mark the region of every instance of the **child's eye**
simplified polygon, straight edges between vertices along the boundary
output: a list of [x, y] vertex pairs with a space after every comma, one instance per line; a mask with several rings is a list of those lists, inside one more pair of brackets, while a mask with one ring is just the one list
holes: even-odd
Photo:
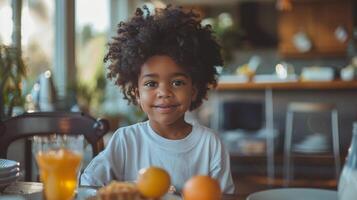
[[176, 87], [180, 86], [185, 85], [185, 82], [181, 80], [174, 80], [172, 84], [174, 84], [172, 85]]
[[153, 81], [147, 81], [149, 82], [145, 82], [144, 85], [146, 87], [156, 87], [157, 85], [157, 83]]

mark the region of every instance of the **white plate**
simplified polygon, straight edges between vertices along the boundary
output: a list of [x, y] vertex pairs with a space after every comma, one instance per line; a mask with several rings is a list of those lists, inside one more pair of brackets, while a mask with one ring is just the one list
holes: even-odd
[[7, 172], [15, 168], [20, 166], [20, 163], [12, 160], [2, 159], [0, 159], [0, 172]]
[[183, 199], [179, 196], [174, 194], [167, 194], [163, 196], [162, 200], [181, 200]]
[[10, 170], [6, 171], [4, 171], [0, 172], [0, 179], [15, 175], [17, 173], [20, 171], [20, 168], [17, 167]]
[[77, 190], [77, 195], [76, 200], [83, 200], [87, 199], [96, 195], [97, 190], [93, 188], [84, 186], [80, 186]]
[[[162, 200], [182, 200], [182, 198], [180, 196], [172, 194], [168, 194], [164, 195], [161, 199]], [[78, 195], [76, 199], [77, 200], [97, 200], [97, 199], [94, 195], [88, 196], [83, 199], [79, 194], [78, 192]]]
[[337, 200], [337, 192], [332, 190], [317, 189], [307, 188], [284, 188], [280, 189], [274, 189], [257, 192], [252, 194], [247, 197], [247, 200], [321, 200]]

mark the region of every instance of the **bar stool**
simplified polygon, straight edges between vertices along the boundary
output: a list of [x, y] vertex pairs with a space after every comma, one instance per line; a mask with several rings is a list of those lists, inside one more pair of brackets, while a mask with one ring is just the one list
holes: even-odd
[[340, 155], [339, 142], [338, 119], [338, 113], [335, 105], [327, 103], [317, 103], [297, 102], [293, 102], [288, 105], [286, 120], [286, 131], [284, 145], [284, 183], [287, 187], [291, 179], [291, 155], [292, 151], [291, 147], [292, 145], [293, 127], [294, 113], [304, 113], [308, 114], [317, 113], [331, 113], [331, 120], [333, 153], [335, 165], [335, 174], [338, 181], [340, 170]]

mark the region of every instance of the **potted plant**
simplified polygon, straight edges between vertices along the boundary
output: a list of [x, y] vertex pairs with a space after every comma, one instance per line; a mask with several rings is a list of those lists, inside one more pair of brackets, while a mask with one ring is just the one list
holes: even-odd
[[26, 67], [21, 57], [21, 53], [16, 47], [8, 46], [0, 44], [0, 121], [5, 119], [11, 117], [13, 110], [14, 106], [22, 105], [24, 101], [22, 97], [22, 87], [21, 83], [26, 74]]

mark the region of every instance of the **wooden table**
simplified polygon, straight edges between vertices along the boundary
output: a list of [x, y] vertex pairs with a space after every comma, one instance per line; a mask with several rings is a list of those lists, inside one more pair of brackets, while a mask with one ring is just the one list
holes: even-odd
[[[27, 199], [36, 200], [41, 200], [43, 199], [42, 195], [42, 191], [43, 187], [42, 183], [34, 182], [16, 182], [7, 187], [1, 194], [0, 192], [0, 200], [2, 196], [3, 197], [7, 197], [4, 195], [8, 195], [12, 197], [18, 197], [18, 200], [23, 200]], [[76, 200], [93, 200], [96, 198], [90, 198], [93, 197], [98, 187], [86, 186], [80, 186], [78, 190], [78, 194], [76, 198]], [[223, 195], [222, 200], [236, 200], [238, 199], [236, 195]]]

